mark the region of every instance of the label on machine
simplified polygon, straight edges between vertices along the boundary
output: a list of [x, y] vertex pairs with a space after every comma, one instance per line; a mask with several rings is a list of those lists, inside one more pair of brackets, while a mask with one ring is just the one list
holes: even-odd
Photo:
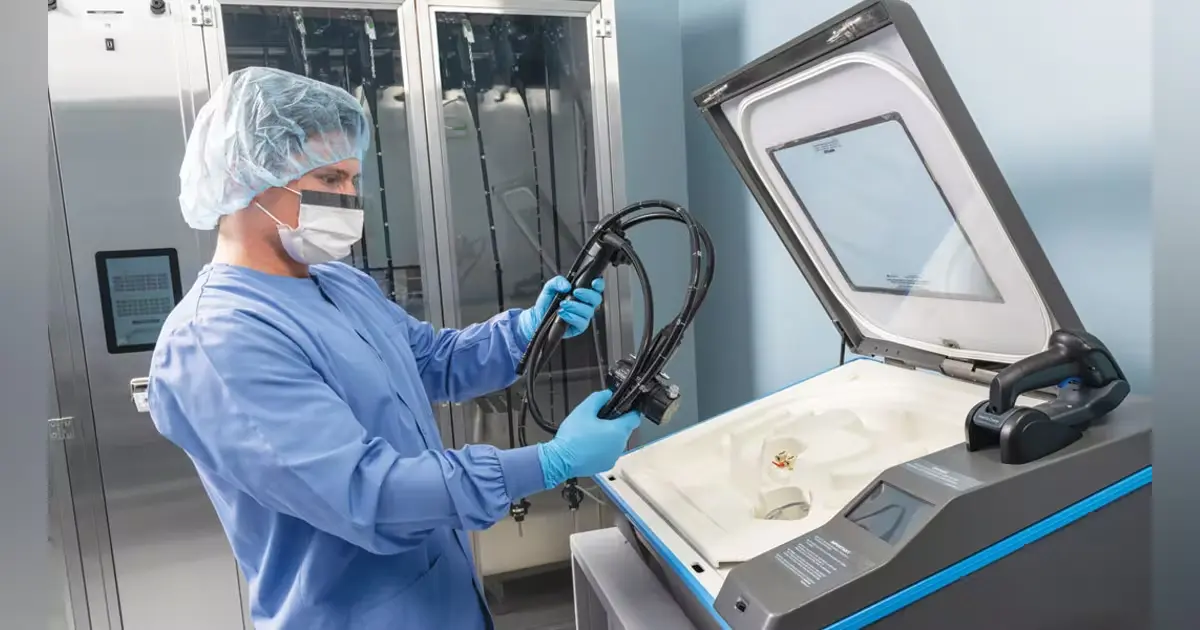
[[918, 459], [903, 464], [906, 469], [925, 478], [958, 491], [965, 491], [981, 485], [980, 481], [972, 477], [943, 467], [923, 459]]
[[864, 556], [853, 551], [837, 541], [814, 532], [800, 537], [775, 555], [776, 561], [794, 575], [804, 588], [819, 587], [826, 590], [836, 587], [851, 580], [863, 571], [873, 568], [876, 564]]

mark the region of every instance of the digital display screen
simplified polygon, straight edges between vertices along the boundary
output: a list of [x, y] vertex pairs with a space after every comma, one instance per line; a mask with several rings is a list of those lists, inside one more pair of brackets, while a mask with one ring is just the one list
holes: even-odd
[[151, 351], [167, 317], [182, 297], [182, 291], [177, 253], [175, 249], [154, 249], [98, 252], [96, 258], [102, 310], [108, 351], [115, 354]]
[[848, 283], [856, 291], [984, 301], [1003, 301], [957, 220], [899, 114], [892, 113], [770, 148], [769, 155]]
[[902, 539], [916, 519], [932, 508], [931, 504], [884, 482], [880, 482], [854, 507], [846, 515], [846, 519], [891, 545]]

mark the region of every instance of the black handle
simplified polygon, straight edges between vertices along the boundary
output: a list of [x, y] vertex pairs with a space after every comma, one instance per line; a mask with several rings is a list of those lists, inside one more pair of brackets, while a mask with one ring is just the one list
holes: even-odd
[[1091, 388], [1101, 387], [1115, 380], [1125, 380], [1123, 373], [1107, 348], [1099, 339], [1085, 332], [1079, 331], [1058, 330], [1051, 335], [1047, 350], [1025, 358], [1000, 371], [992, 381], [990, 387], [989, 412], [999, 414], [1011, 410], [1015, 405], [1017, 397], [1026, 392], [1056, 385], [1069, 378], [1079, 378], [1084, 385]]

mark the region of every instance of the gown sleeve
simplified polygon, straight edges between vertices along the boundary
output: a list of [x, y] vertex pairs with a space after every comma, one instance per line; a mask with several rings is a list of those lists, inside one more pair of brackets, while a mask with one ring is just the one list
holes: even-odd
[[530, 341], [520, 332], [518, 321], [521, 309], [506, 310], [481, 323], [473, 324], [461, 329], [439, 329], [414, 317], [386, 297], [370, 277], [350, 267], [346, 267], [372, 296], [382, 301], [398, 323], [404, 326], [420, 373], [423, 386], [431, 402], [460, 402], [507, 388], [517, 380], [516, 366]]
[[369, 437], [346, 403], [327, 385], [298, 346], [275, 327], [253, 315], [237, 312], [190, 322], [161, 339], [152, 365], [149, 395], [152, 418], [161, 433], [201, 463], [268, 508], [298, 518], [319, 529], [378, 554], [396, 554], [415, 547], [434, 527], [481, 530], [504, 518], [512, 502], [545, 488], [536, 447], [501, 450], [488, 445], [472, 445], [460, 450], [426, 451], [415, 457], [403, 457], [383, 439]]
[[471, 325], [461, 329], [436, 329], [428, 323], [420, 321], [401, 310], [399, 316], [407, 327], [409, 340], [426, 392], [433, 402], [461, 402], [509, 387], [517, 380], [516, 366], [528, 343], [519, 330], [517, 323], [520, 310], [513, 309], [499, 314], [484, 322]]

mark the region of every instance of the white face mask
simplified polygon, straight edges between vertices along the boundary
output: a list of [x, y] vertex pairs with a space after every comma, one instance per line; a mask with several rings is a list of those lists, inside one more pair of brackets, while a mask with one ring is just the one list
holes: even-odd
[[349, 196], [311, 191], [300, 192], [284, 187], [301, 197], [297, 226], [293, 228], [282, 222], [260, 204], [255, 202], [258, 208], [275, 220], [283, 248], [297, 262], [307, 265], [322, 264], [342, 259], [350, 255], [352, 247], [361, 240], [365, 214], [358, 207], [357, 199]]

